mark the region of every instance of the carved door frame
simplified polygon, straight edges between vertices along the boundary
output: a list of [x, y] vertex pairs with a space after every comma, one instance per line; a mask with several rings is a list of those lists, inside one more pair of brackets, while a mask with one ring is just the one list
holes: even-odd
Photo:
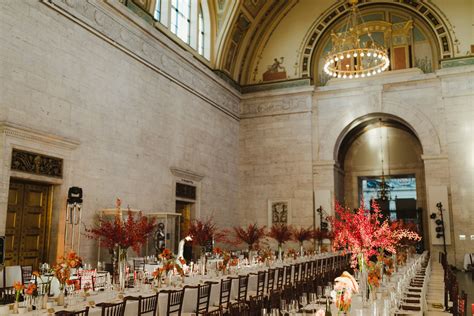
[[[4, 189], [5, 194], [0, 194], [0, 228], [0, 235], [5, 235], [5, 227], [8, 204], [8, 191], [10, 184], [10, 179], [15, 178], [20, 180], [38, 182], [52, 185], [52, 194], [54, 197], [52, 202], [50, 251], [48, 261], [54, 261], [57, 256], [63, 254], [64, 248], [64, 234], [65, 210], [68, 188], [73, 185], [71, 177], [73, 172], [72, 169], [73, 151], [79, 146], [80, 142], [74, 139], [64, 137], [29, 128], [8, 122], [0, 122], [0, 184]], [[35, 153], [42, 155], [59, 158], [63, 160], [62, 178], [53, 177], [37, 174], [23, 172], [11, 169], [12, 153], [14, 149], [22, 150]]]

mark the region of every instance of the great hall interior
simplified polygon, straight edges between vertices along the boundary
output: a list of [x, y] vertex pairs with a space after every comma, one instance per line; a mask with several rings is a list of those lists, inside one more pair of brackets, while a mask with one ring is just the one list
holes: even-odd
[[[180, 245], [193, 225], [207, 221], [224, 232], [251, 224], [268, 230], [275, 225], [331, 231], [335, 226], [338, 205], [372, 214], [376, 200], [381, 218], [412, 225], [421, 238], [412, 259], [429, 262], [428, 268], [441, 260], [443, 269], [451, 269], [472, 303], [474, 264], [474, 0], [46, 0], [0, 0], [0, 188], [0, 250], [2, 267], [29, 266], [37, 270], [73, 249], [87, 267], [96, 269], [111, 256], [91, 230], [116, 213], [144, 215], [157, 226], [138, 253], [128, 250], [128, 257], [155, 257], [156, 242], [179, 255]], [[301, 254], [314, 251], [314, 256], [349, 249], [336, 247], [328, 237], [318, 242], [314, 237], [301, 243]], [[300, 251], [297, 240], [278, 245], [278, 261], [293, 248]], [[246, 247], [225, 244], [216, 238], [208, 241], [214, 246], [237, 251]], [[197, 260], [200, 247], [186, 248], [187, 255]], [[268, 237], [265, 243], [277, 253], [276, 243]], [[11, 286], [4, 271], [1, 287]]]

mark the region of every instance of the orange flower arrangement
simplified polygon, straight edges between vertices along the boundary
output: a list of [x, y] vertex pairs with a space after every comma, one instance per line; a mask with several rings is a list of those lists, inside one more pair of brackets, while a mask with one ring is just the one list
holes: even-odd
[[179, 258], [178, 261], [173, 254], [169, 249], [165, 248], [159, 256], [163, 263], [163, 267], [157, 270], [162, 270], [156, 273], [156, 277], [161, 277], [161, 276], [163, 272], [167, 273], [171, 271], [176, 271], [177, 272], [182, 276], [184, 275], [184, 271], [182, 267], [186, 262], [183, 258]]
[[162, 260], [168, 260], [173, 258], [173, 254], [170, 249], [166, 248], [164, 248], [162, 252], [159, 256]]
[[28, 295], [36, 296], [37, 294], [37, 286], [33, 283], [29, 283], [26, 289], [25, 290], [25, 294]]
[[295, 259], [298, 257], [298, 253], [295, 249], [291, 248], [292, 249], [289, 249], [287, 253], [288, 257], [291, 257]]
[[23, 291], [24, 287], [24, 286], [20, 281], [16, 281], [13, 286], [15, 290], [15, 298], [16, 302], [19, 302], [21, 293]]
[[70, 251], [66, 256], [59, 256], [57, 263], [53, 267], [53, 271], [60, 284], [60, 289], [63, 289], [66, 284], [70, 278], [71, 272], [71, 268], [77, 268], [82, 266], [82, 260], [74, 251]]
[[221, 249], [222, 248], [216, 247], [213, 249], [213, 253], [218, 256], [221, 256], [223, 254], [223, 250]]
[[380, 266], [376, 263], [369, 261], [368, 264], [368, 283], [373, 289], [373, 287], [377, 288], [380, 286], [381, 272]]

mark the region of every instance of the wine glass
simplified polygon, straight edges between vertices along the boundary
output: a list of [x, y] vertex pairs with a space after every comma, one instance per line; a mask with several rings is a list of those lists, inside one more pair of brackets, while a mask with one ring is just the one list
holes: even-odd
[[268, 311], [266, 308], [262, 308], [261, 312], [261, 316], [269, 316]]
[[288, 306], [286, 300], [282, 299], [281, 301], [280, 299], [280, 308], [282, 312], [286, 311], [288, 308]]
[[304, 293], [300, 296], [299, 300], [300, 306], [303, 308], [307, 306], [308, 305], [307, 300], [307, 295], [308, 294]]
[[312, 292], [309, 294], [309, 298], [310, 304], [315, 305], [317, 302], [317, 297], [316, 293]]
[[322, 298], [323, 291], [323, 287], [318, 285], [317, 288], [317, 293], [316, 291], [317, 297], [317, 301], [318, 305], [320, 303], [320, 299]]
[[290, 307], [290, 314], [295, 315], [298, 310], [298, 301], [296, 300], [291, 300]]

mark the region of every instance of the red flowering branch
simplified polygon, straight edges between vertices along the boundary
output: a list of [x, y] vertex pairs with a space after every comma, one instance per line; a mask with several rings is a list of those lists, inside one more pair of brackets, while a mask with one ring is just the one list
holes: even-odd
[[279, 245], [281, 245], [290, 240], [291, 240], [292, 236], [291, 227], [285, 224], [273, 224], [271, 228], [269, 233], [266, 235], [276, 240], [277, 241]]
[[194, 245], [198, 245], [204, 248], [209, 242], [213, 240], [217, 242], [223, 241], [225, 236], [224, 233], [219, 230], [216, 225], [211, 218], [209, 218], [204, 221], [198, 220], [194, 220], [191, 224], [187, 233], [188, 236], [189, 234], [192, 238], [192, 242]]
[[313, 230], [312, 228], [308, 228], [300, 227], [301, 228], [296, 228], [292, 229], [292, 237], [293, 239], [301, 244], [305, 241], [310, 240], [313, 236]]
[[142, 214], [141, 212], [135, 215], [129, 209], [126, 220], [122, 220], [120, 216], [120, 209], [118, 208], [114, 219], [110, 220], [102, 218], [99, 219], [98, 224], [94, 227], [89, 229], [85, 229], [87, 238], [98, 239], [100, 246], [112, 250], [117, 246], [127, 250], [130, 246], [137, 253], [139, 253], [142, 245], [146, 242], [147, 238], [152, 234], [156, 226], [154, 218], [150, 219]]
[[242, 243], [248, 244], [248, 249], [251, 250], [257, 248], [261, 239], [265, 237], [265, 226], [260, 227], [255, 223], [253, 224], [249, 224], [247, 228], [237, 226], [233, 226], [231, 232], [234, 238], [226, 240], [228, 243], [236, 246]]

